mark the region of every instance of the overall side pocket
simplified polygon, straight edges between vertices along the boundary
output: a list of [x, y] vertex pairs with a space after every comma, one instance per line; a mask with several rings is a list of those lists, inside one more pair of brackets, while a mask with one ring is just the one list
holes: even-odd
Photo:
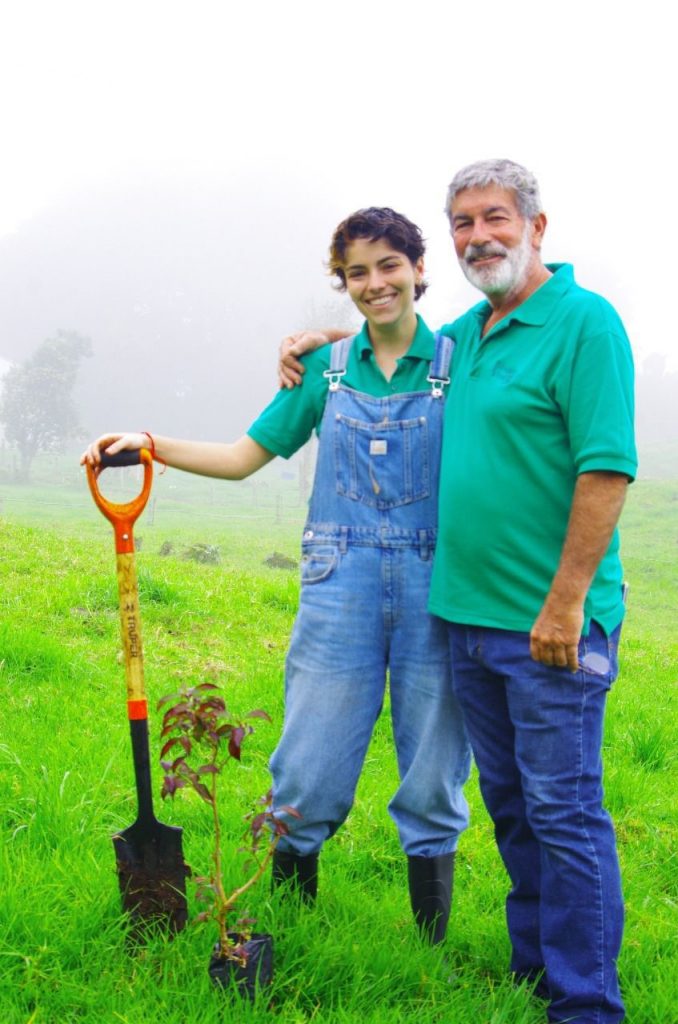
[[302, 548], [301, 569], [301, 586], [318, 583], [329, 578], [337, 566], [339, 557], [337, 546], [330, 544], [314, 543], [316, 544], [303, 544]]

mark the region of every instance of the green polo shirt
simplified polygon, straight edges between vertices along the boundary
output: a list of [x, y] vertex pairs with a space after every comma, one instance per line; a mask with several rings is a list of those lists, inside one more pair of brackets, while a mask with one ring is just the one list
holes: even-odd
[[[442, 330], [457, 340], [446, 404], [440, 489], [439, 529], [429, 609], [449, 621], [528, 632], [538, 615], [558, 565], [565, 536], [577, 475], [592, 471], [615, 471], [634, 478], [637, 466], [633, 429], [633, 367], [629, 342], [618, 314], [604, 299], [577, 286], [570, 265], [552, 265], [553, 276], [483, 338], [482, 330], [492, 308], [484, 301]], [[594, 617], [609, 634], [623, 618], [618, 534], [616, 530], [585, 600], [585, 633]]]
[[[288, 458], [307, 442], [314, 430], [319, 434], [328, 391], [328, 381], [323, 375], [330, 365], [331, 346], [326, 345], [302, 358], [306, 369], [302, 386], [289, 390], [281, 390], [248, 430], [248, 435], [260, 445], [277, 455]], [[409, 349], [397, 362], [397, 367], [391, 379], [387, 381], [376, 362], [365, 323], [352, 345], [342, 383], [346, 386], [374, 397], [384, 397], [397, 393], [407, 393], [431, 389], [426, 380], [435, 350], [435, 337], [421, 318], [417, 315], [417, 328]]]

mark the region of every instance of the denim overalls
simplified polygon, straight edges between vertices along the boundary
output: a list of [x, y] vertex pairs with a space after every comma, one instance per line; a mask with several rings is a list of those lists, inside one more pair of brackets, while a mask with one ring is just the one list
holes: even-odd
[[275, 806], [292, 805], [303, 817], [289, 820], [290, 835], [280, 841], [280, 849], [304, 856], [318, 852], [325, 839], [334, 834], [350, 810], [373, 729], [382, 708], [387, 671], [390, 682], [391, 708], [400, 784], [388, 807], [406, 855], [432, 857], [455, 851], [458, 837], [468, 823], [468, 809], [462, 790], [470, 769], [470, 752], [459, 707], [453, 694], [446, 625], [426, 611], [437, 527], [438, 480], [446, 384], [452, 341], [437, 335], [436, 355], [430, 369], [431, 390], [376, 398], [341, 386], [352, 338], [333, 344], [328, 396], [322, 421], [315, 479], [302, 544], [302, 582], [300, 603], [286, 663], [286, 708], [283, 735], [271, 761]]

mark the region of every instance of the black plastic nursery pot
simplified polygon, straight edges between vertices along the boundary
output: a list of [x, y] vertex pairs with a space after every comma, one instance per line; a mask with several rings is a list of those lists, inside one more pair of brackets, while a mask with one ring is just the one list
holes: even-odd
[[[229, 990], [234, 982], [239, 993], [252, 1001], [256, 998], [257, 992], [271, 983], [273, 974], [273, 936], [267, 933], [255, 933], [243, 945], [246, 961], [244, 965], [237, 961], [221, 956], [219, 943], [215, 944], [208, 969], [213, 984]], [[236, 942], [240, 937], [234, 933], [229, 933], [229, 938]]]

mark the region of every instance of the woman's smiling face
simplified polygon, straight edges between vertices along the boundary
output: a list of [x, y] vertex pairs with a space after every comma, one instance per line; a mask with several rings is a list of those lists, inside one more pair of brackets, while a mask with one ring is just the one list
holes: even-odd
[[380, 327], [395, 327], [414, 315], [415, 287], [423, 278], [424, 266], [422, 258], [414, 265], [406, 254], [393, 248], [386, 239], [371, 240], [366, 238], [358, 238], [351, 242], [347, 249], [343, 267], [347, 290], [354, 304], [370, 323]]

